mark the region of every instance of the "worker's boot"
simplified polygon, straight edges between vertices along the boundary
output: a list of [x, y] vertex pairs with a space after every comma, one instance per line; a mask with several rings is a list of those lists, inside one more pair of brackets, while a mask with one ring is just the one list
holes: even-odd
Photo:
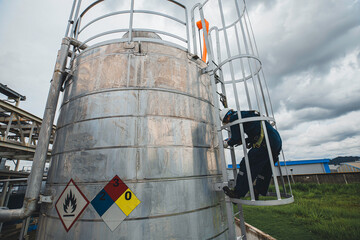
[[233, 190], [231, 190], [228, 186], [224, 186], [226, 187], [223, 187], [223, 190], [225, 194], [231, 198], [235, 198], [239, 199], [240, 197], [240, 195], [236, 194], [237, 193]]
[[254, 187], [254, 192], [255, 200], [259, 200], [259, 191], [255, 188]]

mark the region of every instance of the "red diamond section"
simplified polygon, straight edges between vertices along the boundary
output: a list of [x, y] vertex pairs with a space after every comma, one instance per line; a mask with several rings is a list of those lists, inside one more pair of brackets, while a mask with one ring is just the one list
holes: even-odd
[[114, 201], [116, 201], [128, 188], [128, 186], [116, 175], [104, 188], [104, 189], [113, 200]]

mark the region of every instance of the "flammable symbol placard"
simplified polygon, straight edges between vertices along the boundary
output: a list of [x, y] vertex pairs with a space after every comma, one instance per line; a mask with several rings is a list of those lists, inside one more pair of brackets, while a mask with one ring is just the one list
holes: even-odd
[[60, 196], [55, 205], [56, 210], [64, 227], [68, 232], [70, 229], [85, 209], [89, 203], [88, 199], [84, 195], [76, 185], [72, 179], [71, 179]]

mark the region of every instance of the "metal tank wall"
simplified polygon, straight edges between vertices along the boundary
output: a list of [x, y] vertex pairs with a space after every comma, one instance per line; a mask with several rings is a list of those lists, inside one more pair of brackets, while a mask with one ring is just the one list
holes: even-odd
[[[174, 47], [148, 42], [134, 43], [113, 43], [85, 50], [76, 59], [73, 79], [67, 85], [61, 110], [47, 183], [47, 190], [54, 198], [53, 204], [42, 205], [41, 215], [37, 239], [227, 239], [227, 222], [225, 212], [224, 193], [212, 191], [213, 182], [221, 182], [221, 168], [216, 146], [217, 140], [214, 118], [209, 76], [198, 71], [206, 65], [202, 61], [191, 59], [187, 52]], [[141, 202], [129, 216], [112, 232], [98, 215], [91, 203], [67, 233], [55, 209], [55, 204], [71, 177], [90, 202], [98, 193], [115, 175], [119, 176]]]

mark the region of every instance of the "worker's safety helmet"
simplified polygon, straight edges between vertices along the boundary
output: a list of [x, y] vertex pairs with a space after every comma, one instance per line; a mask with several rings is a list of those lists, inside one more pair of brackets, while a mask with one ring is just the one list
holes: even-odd
[[225, 108], [221, 110], [220, 111], [220, 120], [223, 122], [226, 117], [230, 115], [234, 112], [234, 110], [229, 108]]

